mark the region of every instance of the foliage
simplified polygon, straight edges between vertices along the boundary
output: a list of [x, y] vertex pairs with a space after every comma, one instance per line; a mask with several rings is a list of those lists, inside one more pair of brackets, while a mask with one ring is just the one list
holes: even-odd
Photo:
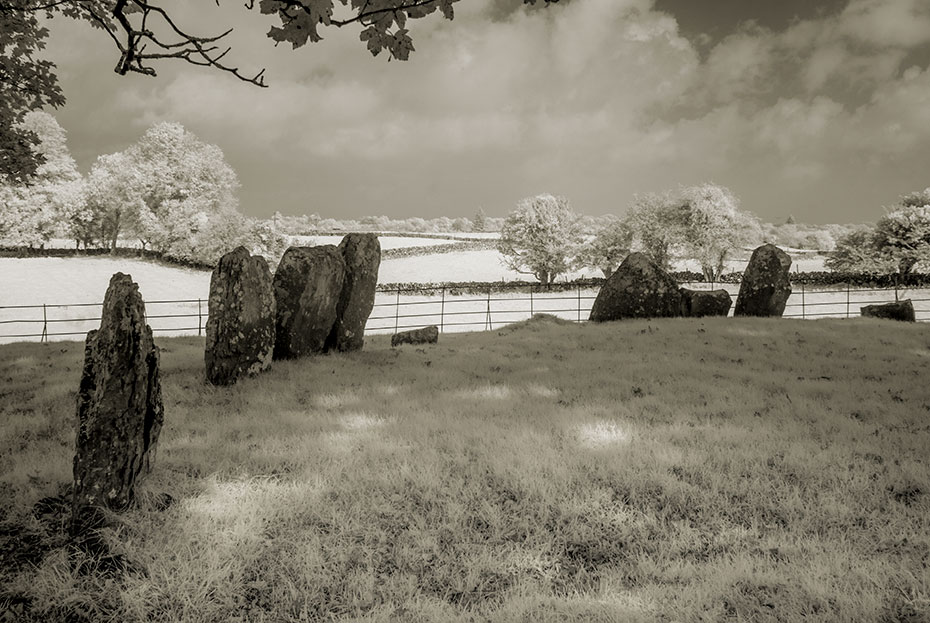
[[202, 230], [209, 230], [208, 222], [212, 219], [226, 219], [238, 203], [235, 194], [239, 180], [218, 147], [203, 143], [179, 124], [162, 122], [151, 127], [139, 141], [123, 152], [99, 157], [88, 178], [88, 205], [101, 232], [114, 248], [119, 235], [130, 233], [138, 237], [145, 247], [168, 254], [184, 256], [189, 254], [189, 248]]
[[486, 231], [486, 215], [483, 208], [479, 207], [474, 216], [472, 221], [473, 231], [476, 232], [482, 232]]
[[782, 246], [798, 249], [807, 249], [828, 252], [834, 249], [839, 238], [860, 228], [862, 225], [840, 225], [836, 224], [820, 225], [792, 222], [779, 225], [768, 223], [762, 225], [762, 237], [765, 241]]
[[532, 275], [543, 283], [552, 283], [556, 277], [569, 271], [578, 246], [582, 241], [577, 215], [571, 208], [567, 199], [543, 193], [534, 197], [522, 199], [516, 208], [505, 219], [498, 244], [498, 250], [504, 257], [505, 266], [517, 272]]
[[595, 234], [593, 238], [582, 245], [576, 258], [575, 266], [580, 267], [590, 267], [599, 269], [608, 278], [631, 251], [633, 239], [633, 231], [628, 221], [616, 219], [602, 226]]
[[903, 205], [883, 215], [875, 225], [875, 245], [880, 251], [882, 257], [895, 263], [900, 274], [908, 274], [920, 263], [930, 262], [930, 201], [923, 205], [917, 205], [916, 201], [910, 205]]
[[892, 262], [882, 256], [874, 230], [863, 228], [845, 235], [837, 241], [835, 248], [828, 256], [824, 263], [827, 268], [833, 271], [844, 272], [855, 272], [879, 274], [885, 274], [893, 272], [897, 269]]
[[745, 245], [758, 242], [761, 237], [761, 228], [755, 217], [739, 209], [738, 200], [727, 188], [710, 183], [684, 188], [680, 193], [684, 214], [679, 216], [683, 244], [686, 254], [699, 262], [706, 281], [715, 281], [719, 279], [728, 256], [731, 252]]
[[671, 267], [671, 250], [683, 242], [687, 213], [686, 207], [680, 198], [669, 192], [659, 194], [655, 193], [634, 196], [633, 202], [624, 218], [634, 233], [634, 249], [643, 252], [658, 265], [666, 269]]
[[896, 272], [901, 275], [908, 275], [921, 265], [930, 265], [930, 188], [923, 191], [911, 193], [902, 197], [901, 202], [881, 217], [873, 228], [860, 228], [840, 238], [826, 265], [833, 270], [884, 273]]
[[34, 111], [25, 115], [19, 125], [21, 129], [38, 137], [39, 142], [36, 148], [43, 160], [27, 183], [11, 183], [0, 187], [0, 237], [10, 243], [31, 246], [42, 246], [52, 237], [62, 222], [69, 223], [81, 214], [84, 204], [84, 191], [83, 180], [67, 147], [65, 132], [54, 118], [46, 112]]

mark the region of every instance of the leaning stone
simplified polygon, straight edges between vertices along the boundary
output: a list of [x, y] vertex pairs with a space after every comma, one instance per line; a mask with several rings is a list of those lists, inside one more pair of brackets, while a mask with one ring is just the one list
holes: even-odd
[[360, 234], [346, 234], [339, 246], [346, 264], [346, 276], [337, 308], [337, 318], [327, 342], [326, 350], [351, 351], [363, 348], [365, 326], [374, 304], [376, 286], [381, 255], [380, 243], [376, 235], [368, 233]]
[[427, 327], [418, 329], [401, 332], [397, 333], [392, 336], [391, 343], [392, 347], [404, 344], [415, 344], [438, 343], [439, 330], [437, 326], [432, 325]]
[[625, 318], [651, 318], [680, 316], [681, 296], [677, 282], [664, 270], [642, 253], [634, 252], [629, 255], [620, 266], [603, 284], [593, 304], [589, 319], [596, 322], [610, 321]]
[[744, 272], [734, 311], [734, 316], [749, 316], [780, 317], [784, 312], [788, 298], [792, 292], [789, 277], [791, 259], [789, 255], [774, 245], [766, 244], [755, 249]]
[[100, 329], [89, 331], [86, 341], [84, 365], [77, 401], [78, 430], [73, 468], [74, 482], [71, 531], [75, 536], [83, 533], [86, 527], [94, 525], [101, 509], [122, 510], [133, 501], [136, 478], [148, 469], [163, 422], [163, 407], [159, 371], [159, 349], [154, 345], [151, 328], [145, 323], [144, 302], [130, 275], [115, 273], [111, 279], [104, 299]]
[[291, 247], [284, 254], [274, 275], [273, 285], [276, 309], [274, 359], [287, 359], [322, 352], [337, 319], [337, 305], [342, 291], [345, 278], [345, 262], [341, 252], [334, 244], [314, 247]]
[[912, 303], [910, 299], [891, 303], [870, 305], [861, 307], [861, 316], [912, 322], [916, 321], [915, 311]]
[[270, 367], [275, 339], [275, 304], [270, 273], [266, 260], [260, 256], [251, 256], [243, 246], [223, 255], [211, 276], [208, 320], [206, 324], [205, 366], [207, 380], [214, 385], [231, 385], [245, 375], [254, 375]]
[[709, 291], [705, 290], [693, 290], [686, 288], [680, 288], [681, 297], [681, 315], [685, 317], [727, 316], [732, 305], [732, 297], [726, 290], [722, 289]]

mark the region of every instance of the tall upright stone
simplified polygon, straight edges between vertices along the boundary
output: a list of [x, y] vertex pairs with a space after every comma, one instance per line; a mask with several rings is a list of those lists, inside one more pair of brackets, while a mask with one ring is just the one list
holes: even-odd
[[792, 262], [789, 255], [774, 245], [766, 244], [755, 249], [744, 272], [734, 311], [734, 316], [755, 316], [780, 317], [784, 312], [788, 298], [792, 291], [789, 276], [789, 270]]
[[339, 246], [346, 265], [346, 275], [337, 309], [337, 318], [326, 344], [326, 350], [350, 351], [362, 349], [364, 340], [364, 331], [367, 320], [373, 308], [381, 255], [380, 242], [375, 234], [367, 233], [353, 233], [345, 236]]
[[211, 277], [209, 301], [209, 313], [206, 329], [205, 363], [207, 380], [214, 385], [233, 385], [240, 377], [255, 375], [271, 366], [275, 335], [275, 303], [270, 272], [266, 260], [260, 256], [253, 256], [243, 247], [238, 247], [221, 258]]
[[345, 279], [346, 267], [341, 250], [333, 244], [313, 247], [290, 247], [283, 256], [274, 275], [273, 286], [276, 308], [274, 359], [285, 359], [323, 352], [337, 318], [337, 305], [341, 296]]
[[626, 318], [651, 318], [680, 316], [681, 296], [677, 282], [664, 270], [642, 253], [634, 252], [629, 255], [615, 272], [604, 282], [593, 304], [589, 319], [596, 322], [610, 321]]
[[117, 273], [112, 276], [104, 299], [100, 329], [89, 331], [85, 345], [85, 356], [77, 403], [78, 429], [73, 467], [74, 485], [72, 508], [72, 534], [79, 534], [87, 524], [87, 518], [95, 516], [99, 507], [120, 510], [132, 503], [136, 478], [148, 468], [163, 422], [163, 407], [159, 371], [159, 351], [153, 341], [151, 328], [146, 324], [144, 304], [137, 286], [129, 275]]

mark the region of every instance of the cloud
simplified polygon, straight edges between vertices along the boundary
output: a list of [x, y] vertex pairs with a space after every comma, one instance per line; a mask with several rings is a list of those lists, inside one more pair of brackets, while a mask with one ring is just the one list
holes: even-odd
[[923, 0], [852, 0], [839, 17], [839, 28], [842, 33], [858, 41], [877, 46], [911, 47], [930, 42], [930, 4]]
[[[797, 22], [778, 32], [747, 23], [702, 54], [679, 30], [673, 15], [655, 10], [652, 0], [564, 0], [547, 8], [529, 8], [514, 0], [470, 0], [457, 3], [454, 22], [434, 16], [409, 23], [417, 51], [406, 64], [370, 58], [355, 30], [323, 29], [324, 42], [296, 50], [273, 47], [264, 36], [268, 19], [240, 9], [221, 13], [235, 28], [232, 54], [240, 67], [267, 68], [270, 89], [257, 89], [222, 74], [175, 63], [163, 63], [158, 80], [116, 77], [109, 70], [115, 58], [107, 42], [72, 25], [56, 32], [52, 45], [72, 107], [59, 117], [87, 165], [87, 154], [125, 148], [156, 120], [174, 120], [223, 149], [243, 179], [243, 206], [254, 213], [319, 211], [328, 215], [470, 215], [481, 204], [492, 214], [504, 214], [520, 196], [548, 191], [569, 196], [577, 208], [590, 213], [622, 212], [634, 194], [712, 180], [731, 187], [750, 209], [776, 219], [786, 208], [858, 205], [848, 219], [837, 212], [826, 220], [862, 220], [882, 198], [929, 184], [915, 163], [930, 160], [930, 77], [925, 66], [901, 70], [911, 48], [930, 39], [927, 4], [918, 0], [852, 0], [843, 12]], [[202, 20], [204, 33], [212, 31], [218, 15], [189, 4], [182, 15]]]

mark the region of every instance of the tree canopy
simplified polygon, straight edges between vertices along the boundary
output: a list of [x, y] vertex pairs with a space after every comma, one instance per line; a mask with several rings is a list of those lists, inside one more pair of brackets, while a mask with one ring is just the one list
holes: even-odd
[[582, 239], [582, 233], [579, 224], [579, 217], [571, 208], [567, 199], [549, 194], [542, 194], [521, 200], [516, 209], [505, 218], [497, 248], [503, 256], [505, 265], [516, 272], [533, 275], [543, 284], [550, 284], [561, 274], [568, 272], [572, 268], [573, 258]]
[[[264, 88], [264, 69], [247, 74], [226, 60], [230, 49], [224, 41], [231, 29], [210, 33], [193, 33], [177, 19], [175, 11], [166, 0], [0, 0], [0, 176], [9, 181], [22, 182], [34, 175], [43, 160], [38, 150], [39, 136], [18, 124], [27, 112], [45, 107], [60, 107], [65, 101], [53, 63], [39, 57], [50, 34], [39, 18], [61, 16], [78, 20], [97, 30], [111, 41], [119, 55], [114, 69], [118, 74], [137, 73], [156, 76], [156, 64], [173, 59], [229, 73], [240, 79]], [[320, 27], [358, 27], [360, 40], [374, 56], [386, 51], [388, 59], [407, 60], [414, 49], [409, 22], [439, 12], [447, 19], [453, 19], [456, 0], [258, 0], [248, 0], [246, 6], [262, 15], [274, 15], [281, 23], [270, 28], [266, 35], [277, 43], [289, 43], [294, 49], [321, 40]], [[526, 4], [535, 4], [540, 0], [522, 0]], [[344, 7], [337, 16], [337, 2]], [[547, 5], [559, 0], [541, 0]]]
[[930, 265], [930, 188], [920, 191], [903, 196], [899, 203], [883, 215], [872, 228], [854, 231], [837, 241], [836, 248], [826, 262], [828, 269], [844, 271], [880, 273], [897, 272], [901, 274], [909, 274], [919, 266], [925, 267]]

